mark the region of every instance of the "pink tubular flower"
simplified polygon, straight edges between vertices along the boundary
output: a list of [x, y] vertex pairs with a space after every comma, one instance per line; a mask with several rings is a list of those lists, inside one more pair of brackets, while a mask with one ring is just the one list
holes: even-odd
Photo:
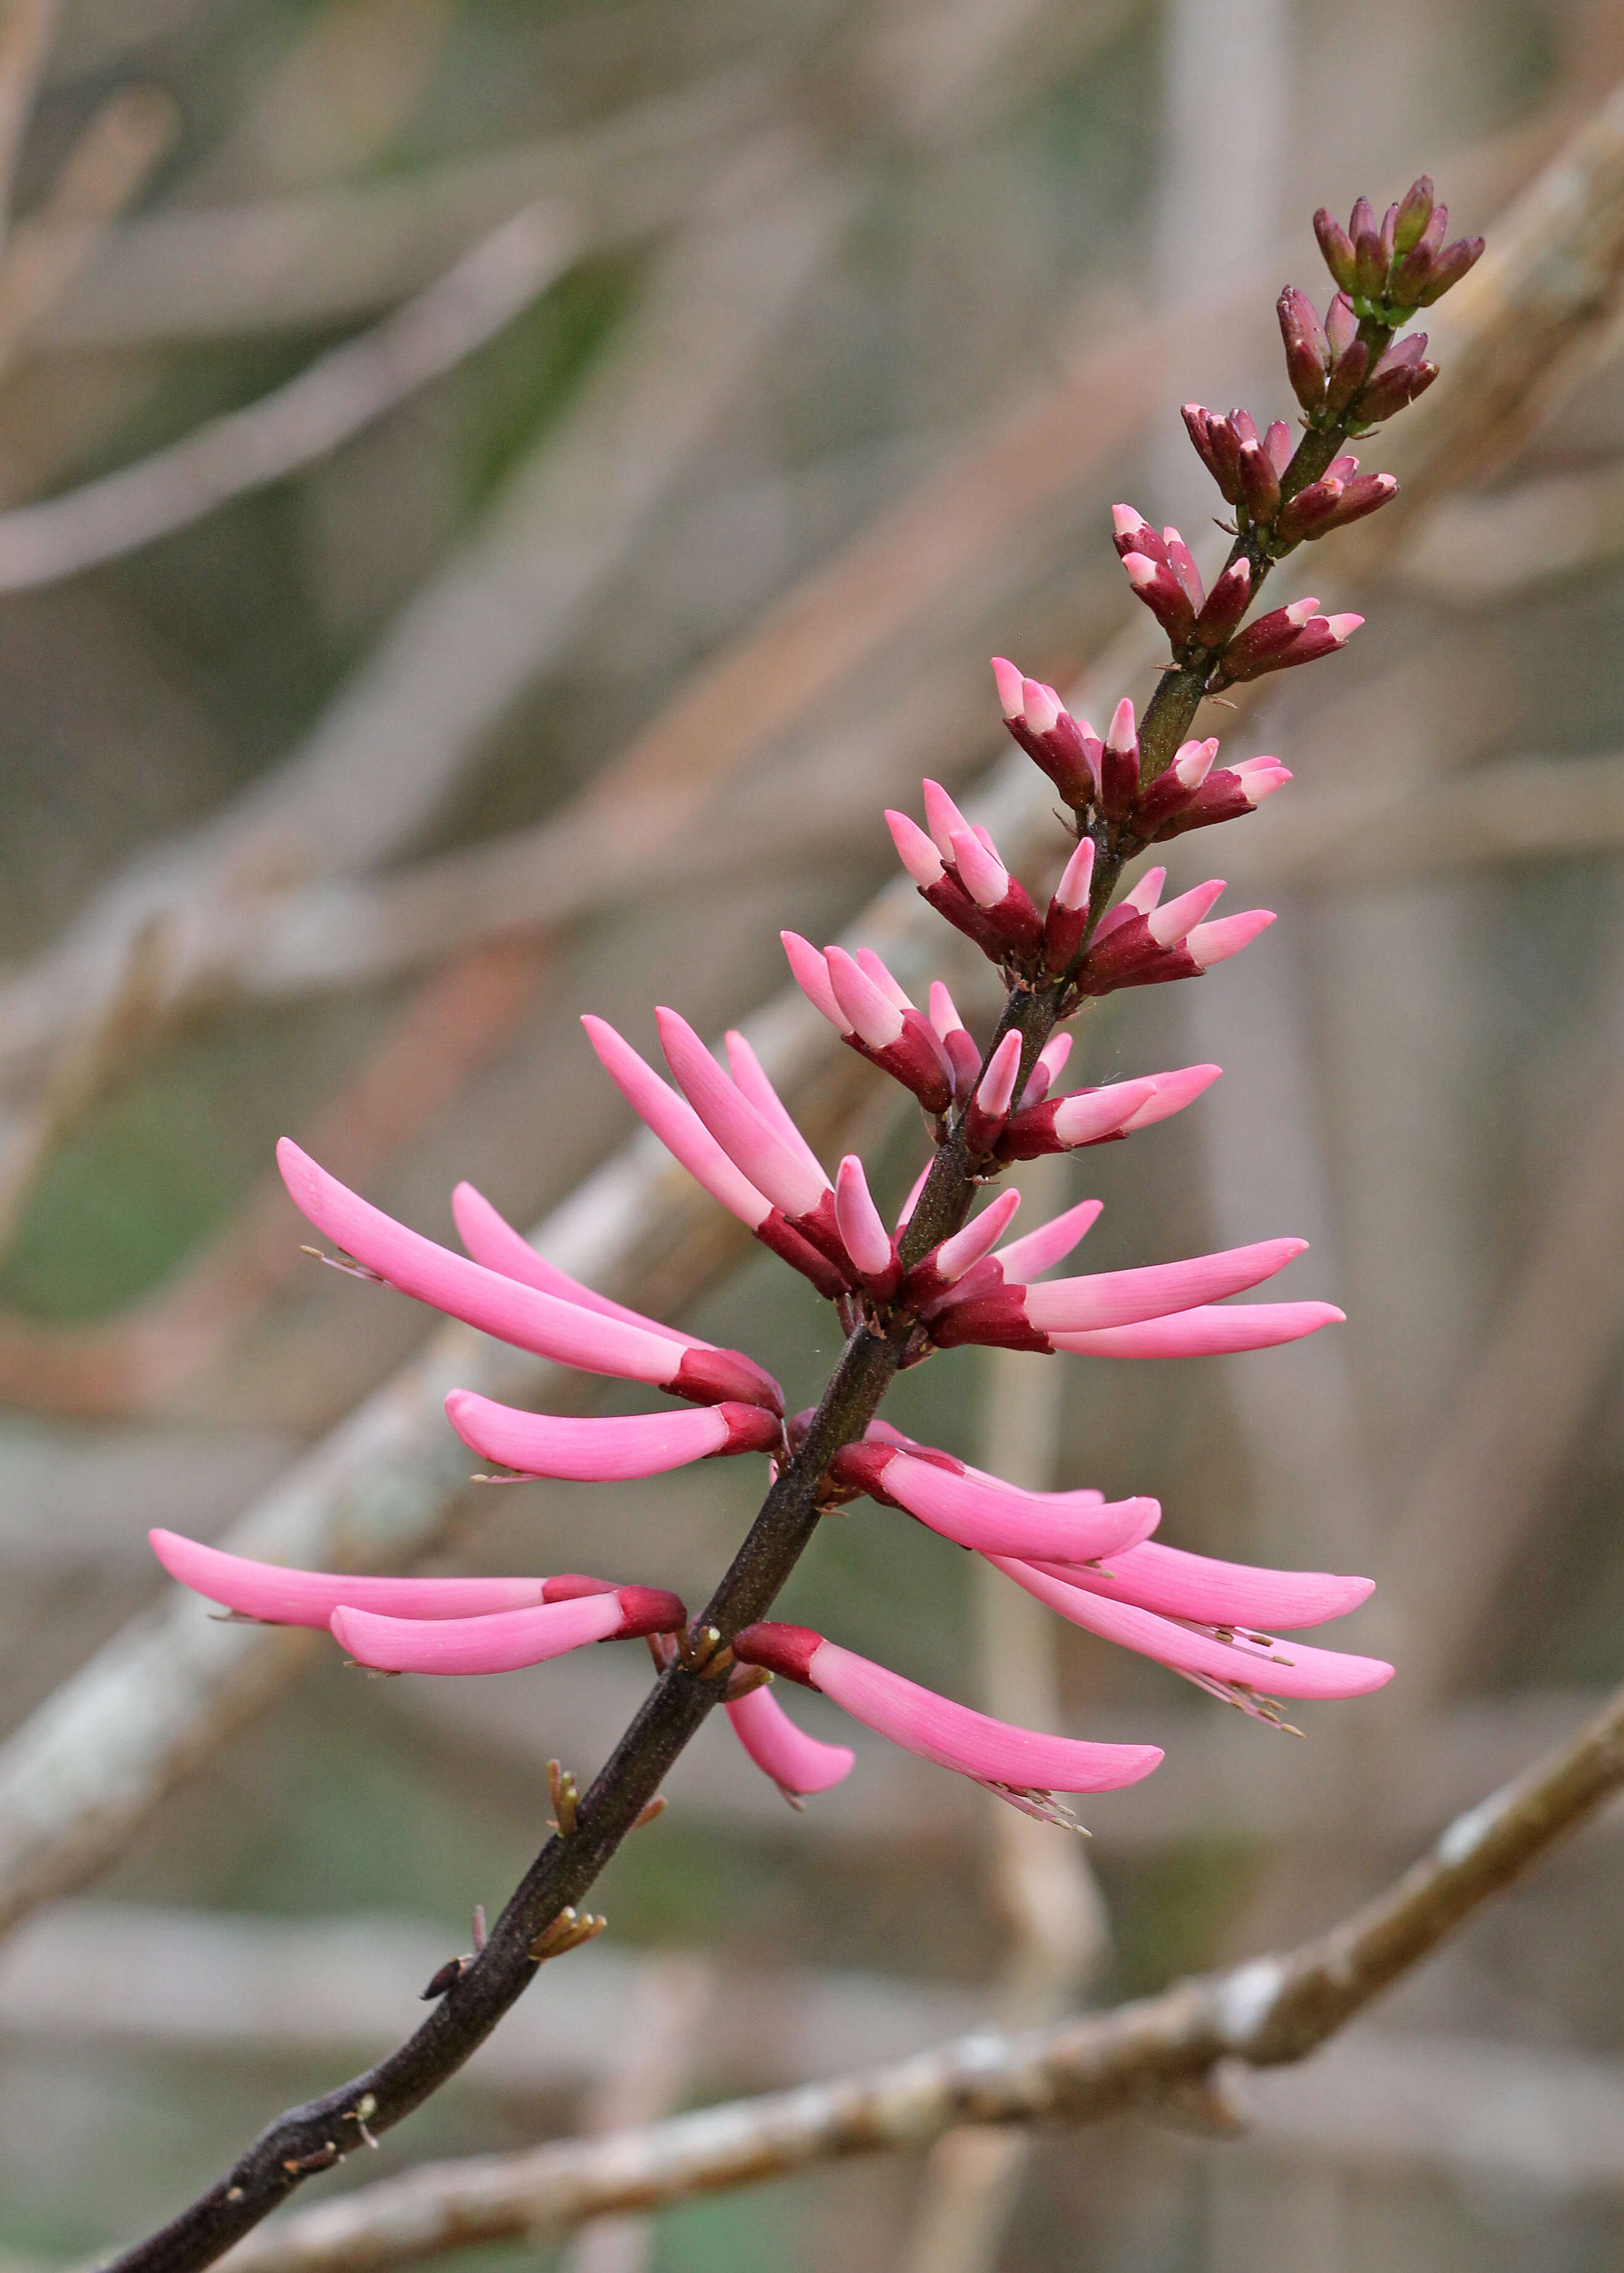
[[1357, 1609], [1373, 1592], [1373, 1582], [1365, 1578], [1270, 1569], [1231, 1563], [1194, 1554], [1150, 1540], [1113, 1555], [1109, 1570], [1052, 1566], [1051, 1575], [1112, 1601], [1132, 1603], [1166, 1617], [1184, 1619], [1213, 1628], [1259, 1628], [1289, 1631], [1317, 1625]]
[[1039, 1157], [1056, 1151], [1079, 1148], [1126, 1136], [1170, 1116], [1199, 1096], [1222, 1070], [1214, 1065], [1202, 1065], [1129, 1080], [1098, 1089], [1079, 1091], [1024, 1108], [1009, 1121], [996, 1148], [1000, 1159], [1011, 1160]]
[[825, 1693], [855, 1719], [909, 1752], [974, 1779], [1025, 1811], [1051, 1820], [1068, 1821], [1068, 1812], [1056, 1808], [1053, 1795], [1118, 1789], [1139, 1782], [1158, 1766], [1163, 1755], [1156, 1746], [1090, 1743], [1055, 1737], [1002, 1722], [937, 1695], [831, 1642], [812, 1630], [764, 1622], [744, 1629], [733, 1640], [734, 1654], [744, 1662], [760, 1664]]
[[1011, 1030], [995, 1048], [966, 1111], [964, 1125], [967, 1145], [974, 1155], [991, 1151], [1009, 1118], [1022, 1054], [1022, 1037]]
[[954, 1543], [985, 1554], [1005, 1554], [1067, 1564], [1086, 1562], [1137, 1545], [1154, 1530], [1161, 1519], [1159, 1503], [1143, 1497], [1109, 1504], [1098, 1491], [1034, 1492], [1007, 1484], [929, 1447], [901, 1444], [871, 1437], [843, 1448], [830, 1466], [830, 1477], [837, 1486], [901, 1508]]
[[678, 1630], [687, 1617], [680, 1598], [663, 1589], [628, 1587], [605, 1594], [534, 1608], [443, 1619], [400, 1618], [341, 1604], [331, 1615], [330, 1631], [357, 1664], [380, 1671], [475, 1675], [515, 1670], [561, 1655], [592, 1642]]
[[575, 1575], [550, 1578], [417, 1578], [305, 1572], [244, 1558], [160, 1528], [147, 1534], [156, 1558], [176, 1581], [245, 1619], [327, 1630], [335, 1609], [347, 1604], [400, 1619], [464, 1619], [615, 1593], [613, 1583]]
[[461, 1439], [478, 1455], [525, 1475], [580, 1481], [625, 1481], [665, 1472], [702, 1459], [754, 1452], [778, 1452], [782, 1447], [782, 1429], [776, 1417], [757, 1406], [725, 1402], [705, 1408], [659, 1414], [599, 1418], [569, 1418], [517, 1410], [465, 1390], [452, 1390], [446, 1400], [447, 1414]]
[[932, 1336], [942, 1347], [969, 1342], [1039, 1349], [1065, 1346], [1063, 1339], [1166, 1317], [1248, 1289], [1276, 1273], [1306, 1249], [1306, 1242], [1290, 1238], [1273, 1240], [1177, 1263], [1032, 1285], [1005, 1284], [996, 1294], [956, 1301], [951, 1296], [932, 1321]]
[[988, 1558], [1025, 1589], [1069, 1621], [1118, 1645], [1154, 1659], [1211, 1692], [1257, 1712], [1266, 1699], [1338, 1699], [1371, 1693], [1392, 1677], [1393, 1667], [1382, 1661], [1299, 1645], [1282, 1645], [1274, 1636], [1225, 1627], [1204, 1632], [1118, 1598], [1109, 1599], [1019, 1559], [995, 1556]]
[[769, 1688], [763, 1686], [726, 1704], [730, 1722], [748, 1755], [792, 1802], [831, 1788], [849, 1776], [856, 1757], [848, 1747], [822, 1743], [800, 1730], [778, 1705]]
[[1329, 1324], [1345, 1323], [1345, 1314], [1332, 1305], [1314, 1301], [1276, 1304], [1200, 1306], [1139, 1323], [1080, 1332], [1057, 1332], [1048, 1338], [1048, 1347], [1077, 1354], [1139, 1359], [1163, 1359], [1238, 1353], [1275, 1347], [1305, 1337]]
[[508, 1343], [580, 1369], [649, 1382], [700, 1404], [737, 1399], [782, 1411], [782, 1392], [768, 1374], [741, 1353], [699, 1347], [553, 1295], [462, 1257], [400, 1225], [341, 1185], [287, 1138], [278, 1144], [278, 1163], [293, 1201], [313, 1224], [369, 1273], [400, 1290]]
[[833, 1262], [792, 1227], [782, 1210], [771, 1204], [724, 1152], [685, 1098], [676, 1094], [605, 1020], [589, 1015], [581, 1020], [594, 1050], [628, 1104], [695, 1180], [767, 1245], [832, 1300], [846, 1291], [846, 1283]]
[[846, 1250], [862, 1279], [885, 1296], [893, 1291], [900, 1274], [891, 1240], [871, 1197], [861, 1160], [856, 1155], [846, 1155], [841, 1161], [835, 1189], [836, 1219]]
[[[796, 933], [784, 931], [779, 935], [793, 976], [801, 991], [852, 1048], [909, 1089], [929, 1113], [945, 1112], [954, 1094], [955, 1061], [931, 1024], [914, 1007], [877, 956], [867, 953], [862, 962], [834, 945], [822, 952]], [[951, 888], [970, 904], [956, 883]]]
[[1008, 659], [995, 656], [992, 665], [1006, 728], [1018, 744], [1049, 777], [1068, 804], [1079, 811], [1094, 802], [1099, 793], [1101, 743], [1086, 722], [1075, 719], [1050, 686], [1023, 676]]
[[1021, 1108], [1025, 1109], [1043, 1102], [1052, 1085], [1060, 1076], [1071, 1054], [1072, 1041], [1071, 1035], [1063, 1032], [1053, 1037], [1039, 1054], [1020, 1099]]
[[677, 1084], [713, 1137], [744, 1175], [794, 1225], [816, 1218], [831, 1187], [823, 1171], [791, 1145], [767, 1122], [720, 1069], [692, 1027], [675, 1011], [660, 1005], [656, 1014], [663, 1046]]

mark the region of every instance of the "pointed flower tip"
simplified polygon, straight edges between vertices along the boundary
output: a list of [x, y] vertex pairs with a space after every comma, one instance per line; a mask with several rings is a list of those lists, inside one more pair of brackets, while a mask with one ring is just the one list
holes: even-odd
[[726, 1705], [726, 1714], [748, 1757], [785, 1792], [797, 1797], [808, 1797], [832, 1788], [847, 1778], [855, 1764], [855, 1755], [849, 1747], [823, 1743], [799, 1730], [767, 1687], [761, 1687]]
[[1002, 656], [994, 656], [990, 662], [1004, 716], [1008, 720], [1019, 720], [1024, 716], [1023, 675], [1011, 661]]
[[1125, 754], [1136, 746], [1137, 738], [1134, 705], [1130, 698], [1124, 697], [1119, 702], [1114, 713], [1107, 738], [1107, 746], [1116, 754]]

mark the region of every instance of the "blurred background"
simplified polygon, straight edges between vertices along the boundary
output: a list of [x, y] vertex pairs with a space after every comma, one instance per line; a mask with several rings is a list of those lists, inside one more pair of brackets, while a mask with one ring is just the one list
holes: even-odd
[[[479, 1683], [368, 1682], [326, 1647], [245, 1654], [179, 1700], [163, 1690], [171, 1611], [144, 1534], [297, 1520], [441, 1569], [597, 1568], [703, 1595], [753, 1512], [754, 1461], [629, 1487], [475, 1489], [427, 1386], [470, 1368], [417, 1308], [310, 1264], [269, 1161], [286, 1130], [383, 1205], [443, 1237], [457, 1177], [606, 1269], [603, 1283], [760, 1357], [808, 1402], [833, 1353], [816, 1298], [659, 1183], [575, 1023], [591, 1007], [646, 1045], [659, 998], [712, 1033], [780, 994], [779, 926], [834, 937], [895, 874], [881, 812], [933, 772], [966, 797], [1003, 757], [987, 658], [1145, 700], [1154, 658], [1108, 541], [1115, 498], [1207, 535], [1211, 493], [1177, 418], [1182, 398], [1286, 410], [1272, 299], [1289, 279], [1327, 296], [1308, 215], [1433, 172], [1459, 229], [1488, 231], [1624, 75], [1624, 16], [1597, 0], [11, 0], [0, 26], [0, 2266], [31, 2273], [133, 2237], [207, 2180], [267, 2118], [399, 2039], [477, 1900], [497, 1907], [545, 1834], [548, 1756], [594, 1771], [649, 1677], [630, 1649]], [[990, 2022], [1116, 1999], [1324, 1926], [1579, 1715], [1620, 1670], [1624, 1165], [1624, 341], [1602, 327], [1489, 446], [1480, 405], [1451, 399], [1457, 446], [1350, 585], [1327, 552], [1281, 572], [1369, 615], [1350, 651], [1207, 729], [1284, 757], [1297, 780], [1245, 829], [1181, 845], [1176, 881], [1220, 869], [1283, 920], [1205, 986], [1117, 997], [1080, 1036], [1082, 1080], [1215, 1057], [1228, 1077], [1183, 1120], [1032, 1180], [1031, 1207], [1102, 1196], [1090, 1269], [1298, 1230], [1314, 1240], [1287, 1291], [1343, 1302], [1345, 1331], [1247, 1360], [1137, 1368], [951, 1354], [900, 1385], [903, 1424], [1026, 1480], [1159, 1495], [1169, 1541], [1379, 1578], [1346, 1642], [1401, 1660], [1392, 1692], [1275, 1733], [1019, 1604], [900, 1516], [867, 1506], [823, 1527], [784, 1611], [992, 1710], [1169, 1746], [1152, 1784], [1090, 1806], [1087, 1850], [881, 1748], [800, 1817], [710, 1728], [595, 1896], [612, 1929], [540, 1982], [467, 2074], [334, 2185], [858, 2067]], [[664, 2272], [1227, 2272], [1286, 2252], [1303, 2270], [1611, 2267], [1624, 2250], [1624, 1960], [1617, 1825], [1600, 1825], [1305, 2068], [1256, 2080], [1243, 2140], [1127, 2125], [843, 2167], [481, 2262]], [[919, 1123], [782, 1004], [765, 1021], [828, 1157], [861, 1144], [898, 1200], [922, 1158]], [[169, 1720], [147, 1789], [98, 1744], [50, 1752], [71, 1680], [119, 1732]], [[938, 926], [928, 955], [985, 1022], [989, 987]], [[256, 1639], [197, 1624], [215, 1665]]]

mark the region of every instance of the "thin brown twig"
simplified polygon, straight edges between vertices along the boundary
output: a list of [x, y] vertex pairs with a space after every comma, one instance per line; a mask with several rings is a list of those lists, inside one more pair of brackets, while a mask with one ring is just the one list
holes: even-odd
[[373, 2273], [477, 2243], [523, 2238], [543, 2242], [611, 2210], [655, 2209], [856, 2155], [919, 2148], [961, 2124], [1088, 2124], [1124, 2112], [1234, 2122], [1223, 2089], [1225, 2061], [1267, 2067], [1303, 2059], [1431, 1953], [1491, 1898], [1624, 1788], [1624, 1690], [1585, 1729], [1447, 1827], [1430, 1852], [1384, 1893], [1323, 1934], [1290, 1951], [1260, 1957], [1113, 2011], [1011, 2037], [983, 2032], [885, 2069], [709, 2109], [603, 2141], [552, 2144], [524, 2154], [425, 2167], [304, 2212], [240, 2244], [229, 2261], [236, 2273]]

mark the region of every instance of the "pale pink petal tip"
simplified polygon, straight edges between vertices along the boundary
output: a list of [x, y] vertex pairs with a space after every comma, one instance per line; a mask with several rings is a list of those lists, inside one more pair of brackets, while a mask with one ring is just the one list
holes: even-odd
[[944, 860], [934, 840], [905, 814], [887, 808], [884, 814], [899, 859], [916, 886], [927, 890], [941, 881], [944, 872]]
[[889, 1271], [893, 1260], [891, 1242], [869, 1192], [861, 1159], [849, 1153], [840, 1163], [835, 1187], [835, 1214], [840, 1239], [858, 1272], [867, 1278], [878, 1278]]
[[975, 1092], [975, 1099], [981, 1110], [993, 1118], [1004, 1116], [1010, 1109], [1022, 1052], [1022, 1038], [1017, 1030], [1006, 1035], [993, 1054]]
[[1055, 1348], [1079, 1354], [1138, 1359], [1167, 1359], [1242, 1353], [1276, 1347], [1304, 1338], [1329, 1325], [1345, 1322], [1345, 1314], [1333, 1305], [1305, 1302], [1276, 1304], [1202, 1305], [1137, 1323], [1079, 1332], [1053, 1331], [1049, 1337]]
[[830, 980], [825, 957], [811, 942], [790, 930], [779, 934], [795, 982], [816, 1009], [843, 1034], [852, 1032], [851, 1022], [839, 1008]]
[[1274, 911], [1255, 909], [1199, 926], [1189, 932], [1184, 942], [1185, 949], [1203, 971], [1241, 951], [1277, 919]]
[[1222, 1067], [1210, 1063], [1190, 1067], [1152, 1076], [1153, 1095], [1124, 1124], [1131, 1132], [1143, 1129], [1171, 1116], [1196, 1100], [1222, 1075]]
[[1023, 675], [1011, 662], [1001, 656], [995, 656], [991, 664], [1003, 713], [1007, 720], [1019, 720], [1024, 715]]
[[786, 1794], [797, 1798], [831, 1789], [850, 1775], [856, 1756], [848, 1747], [822, 1743], [800, 1730], [765, 1686], [726, 1705], [727, 1715], [747, 1754]]

